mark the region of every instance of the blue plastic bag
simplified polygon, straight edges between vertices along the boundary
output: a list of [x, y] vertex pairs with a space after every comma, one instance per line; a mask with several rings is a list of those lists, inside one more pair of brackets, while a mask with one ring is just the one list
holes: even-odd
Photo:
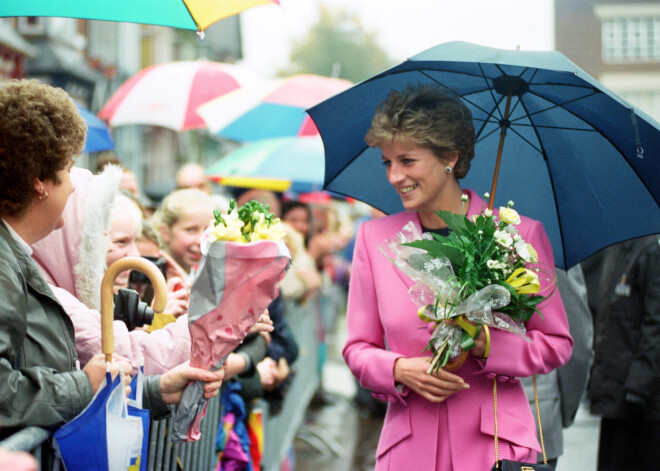
[[108, 371], [106, 377], [88, 406], [76, 417], [54, 433], [55, 445], [67, 471], [115, 471], [119, 470], [136, 471], [141, 469], [141, 458], [143, 443], [143, 419], [129, 415], [124, 389], [123, 374], [117, 375], [113, 381]]

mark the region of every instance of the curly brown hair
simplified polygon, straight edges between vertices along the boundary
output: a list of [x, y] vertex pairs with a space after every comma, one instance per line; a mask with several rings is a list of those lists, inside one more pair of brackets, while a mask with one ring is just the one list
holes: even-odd
[[49, 180], [59, 183], [56, 173], [64, 168], [82, 152], [86, 137], [87, 127], [74, 102], [64, 90], [45, 84], [33, 79], [9, 80], [0, 86], [0, 182], [0, 214], [15, 216], [19, 215], [27, 209], [35, 194], [33, 189], [34, 179]]
[[396, 139], [407, 139], [420, 147], [429, 149], [443, 161], [447, 153], [458, 152], [459, 157], [454, 168], [454, 175], [459, 179], [467, 175], [474, 155], [475, 133], [471, 112], [459, 97], [438, 85], [425, 85], [409, 86], [401, 91], [393, 90], [375, 111], [370, 128], [365, 137], [366, 143], [371, 147], [379, 147]]

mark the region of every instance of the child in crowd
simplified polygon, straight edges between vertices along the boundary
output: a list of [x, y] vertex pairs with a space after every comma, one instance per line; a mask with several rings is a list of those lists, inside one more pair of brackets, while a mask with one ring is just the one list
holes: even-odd
[[172, 192], [164, 199], [160, 207], [151, 219], [152, 225], [158, 230], [163, 243], [163, 248], [183, 269], [190, 277], [201, 260], [202, 256], [200, 246], [200, 239], [212, 220], [214, 207], [209, 195], [199, 190], [193, 189], [184, 189]]

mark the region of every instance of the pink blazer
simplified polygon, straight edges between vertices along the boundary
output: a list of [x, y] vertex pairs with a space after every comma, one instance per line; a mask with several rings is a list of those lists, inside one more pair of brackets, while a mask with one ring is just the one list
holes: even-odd
[[[470, 389], [457, 393], [441, 404], [432, 403], [406, 388], [399, 394], [392, 375], [396, 358], [420, 356], [429, 339], [427, 324], [418, 319], [416, 307], [407, 293], [412, 281], [395, 267], [376, 247], [411, 220], [421, 229], [417, 213], [405, 212], [365, 222], [358, 230], [349, 291], [347, 316], [348, 336], [342, 353], [350, 369], [361, 385], [390, 402], [377, 450], [377, 470], [458, 470], [489, 469], [494, 461], [493, 377], [498, 378], [498, 426], [500, 459], [533, 460], [540, 449], [536, 437], [535, 425], [526, 396], [518, 378], [551, 371], [569, 360], [572, 350], [572, 343], [562, 302], [557, 290], [542, 308], [544, 319], [536, 314], [527, 324], [529, 342], [513, 334], [491, 329], [491, 353], [485, 362], [471, 355], [457, 373], [470, 385]], [[524, 217], [517, 230], [537, 250], [540, 262], [554, 269], [552, 250], [541, 223]], [[469, 216], [476, 214], [484, 207], [484, 201], [469, 190], [464, 190], [471, 198]]]

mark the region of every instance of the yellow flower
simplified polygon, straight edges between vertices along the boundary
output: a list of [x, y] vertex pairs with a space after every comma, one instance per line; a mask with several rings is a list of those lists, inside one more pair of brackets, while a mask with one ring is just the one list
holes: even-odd
[[538, 292], [540, 288], [540, 283], [537, 274], [531, 270], [523, 268], [518, 268], [510, 275], [506, 282], [514, 288], [517, 294], [532, 294]]
[[275, 221], [268, 229], [268, 239], [277, 241], [283, 239], [286, 233], [284, 226], [279, 219], [275, 219]]
[[538, 261], [538, 254], [534, 248], [531, 244], [527, 244], [527, 249], [529, 253], [530, 257], [530, 263], [537, 263]]
[[499, 207], [499, 213], [500, 219], [504, 222], [508, 224], [518, 225], [521, 222], [519, 214], [514, 209], [507, 207]]

